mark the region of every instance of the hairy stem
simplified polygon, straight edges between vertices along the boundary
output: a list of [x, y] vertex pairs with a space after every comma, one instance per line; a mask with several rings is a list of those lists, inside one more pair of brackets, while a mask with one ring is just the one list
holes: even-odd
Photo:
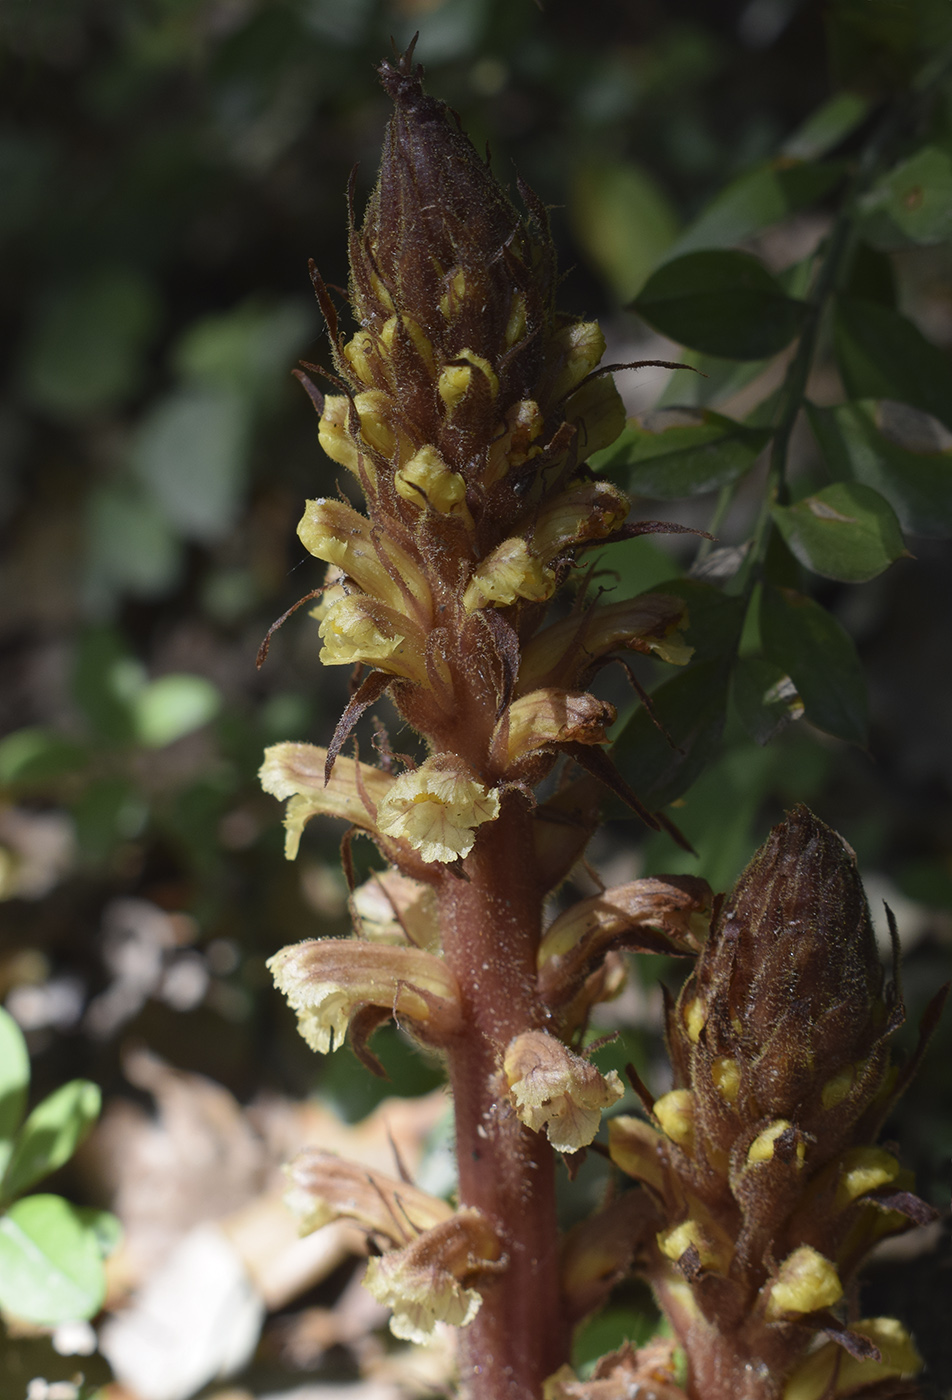
[[500, 1078], [500, 1058], [512, 1037], [543, 1025], [545, 1017], [537, 995], [535, 958], [540, 935], [541, 899], [532, 877], [534, 857], [530, 814], [523, 798], [511, 793], [499, 818], [466, 863], [466, 878], [447, 878], [441, 895], [444, 953], [463, 990], [464, 1027], [448, 1053], [451, 1086], [454, 1095], [461, 1204], [478, 1207], [496, 1224], [507, 1255], [506, 1267], [484, 1290], [484, 1302], [474, 1322], [460, 1334], [462, 1387], [469, 1400], [537, 1400], [544, 1380], [568, 1358], [569, 1332], [561, 1317], [553, 1151], [545, 1138], [524, 1128], [504, 1100]]

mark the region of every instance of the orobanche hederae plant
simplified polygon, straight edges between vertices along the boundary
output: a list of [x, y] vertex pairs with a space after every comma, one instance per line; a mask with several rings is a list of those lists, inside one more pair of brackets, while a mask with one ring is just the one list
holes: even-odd
[[[312, 1049], [328, 1054], [346, 1038], [372, 1070], [371, 1033], [391, 1017], [429, 1053], [444, 1057], [455, 1113], [459, 1200], [454, 1204], [314, 1149], [291, 1163], [291, 1200], [309, 1229], [340, 1216], [360, 1222], [371, 1246], [365, 1284], [391, 1311], [396, 1336], [421, 1341], [441, 1322], [458, 1326], [460, 1387], [468, 1397], [691, 1396], [698, 1400], [906, 1395], [918, 1360], [904, 1329], [889, 1319], [848, 1320], [840, 1303], [862, 1257], [879, 1238], [925, 1216], [895, 1156], [874, 1144], [885, 1112], [901, 1085], [887, 1049], [902, 1006], [885, 984], [854, 859], [839, 837], [802, 808], [778, 828], [724, 902], [696, 877], [644, 878], [578, 901], [546, 923], [545, 902], [581, 858], [598, 822], [599, 794], [611, 788], [657, 828], [615, 769], [605, 744], [616, 711], [587, 688], [602, 667], [630, 650], [683, 664], [683, 601], [659, 592], [621, 600], [593, 580], [588, 551], [668, 526], [628, 520], [629, 499], [585, 464], [626, 422], [598, 326], [556, 311], [557, 272], [544, 206], [523, 187], [520, 214], [444, 104], [425, 94], [411, 52], [379, 72], [394, 105], [377, 183], [360, 227], [351, 216], [349, 301], [358, 330], [348, 337], [316, 269], [312, 278], [329, 328], [334, 393], [322, 396], [310, 365], [301, 375], [320, 413], [320, 445], [360, 486], [364, 512], [336, 496], [308, 501], [298, 535], [326, 571], [316, 607], [324, 664], [354, 667], [352, 696], [327, 749], [285, 742], [267, 751], [261, 781], [286, 806], [287, 856], [294, 859], [304, 825], [315, 815], [336, 817], [373, 841], [385, 864], [352, 897], [354, 937], [303, 942], [277, 953], [270, 965]], [[561, 1237], [556, 1220], [556, 1161], [588, 1147], [625, 1089], [616, 1072], [601, 1073], [583, 1049], [592, 1006], [617, 994], [626, 973], [621, 949], [698, 957], [695, 970], [666, 1016], [675, 1087], [656, 1101], [638, 1081], [645, 1116], [614, 1116], [606, 1134], [617, 1180], [602, 1210]], [[647, 1277], [670, 1324], [669, 1337], [606, 1356], [584, 1382], [569, 1367], [573, 1327], [599, 1308], [629, 1270]], [[356, 721], [385, 694], [426, 746], [421, 760], [396, 753], [379, 727], [373, 763], [342, 752]]]

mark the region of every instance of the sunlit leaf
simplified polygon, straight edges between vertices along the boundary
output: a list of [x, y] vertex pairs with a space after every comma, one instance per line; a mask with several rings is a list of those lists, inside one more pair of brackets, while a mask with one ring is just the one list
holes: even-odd
[[736, 664], [732, 679], [732, 697], [739, 716], [749, 734], [760, 745], [766, 745], [791, 722], [803, 716], [804, 706], [790, 677], [771, 661], [761, 657], [744, 657]]
[[577, 239], [621, 303], [635, 294], [676, 236], [678, 225], [676, 212], [653, 177], [641, 167], [629, 162], [601, 162], [582, 165], [572, 184], [571, 218]]
[[0, 1196], [6, 1200], [15, 1198], [68, 1161], [97, 1119], [101, 1104], [101, 1092], [95, 1084], [86, 1080], [74, 1080], [62, 1086], [37, 1105], [17, 1133], [8, 1165], [0, 1186]]
[[936, 146], [927, 146], [883, 176], [860, 202], [862, 236], [876, 247], [890, 249], [916, 244], [940, 243], [952, 237], [952, 155]]
[[952, 428], [952, 361], [945, 353], [929, 342], [907, 318], [885, 306], [857, 298], [841, 297], [837, 299], [834, 323], [834, 341], [838, 365], [848, 397], [856, 399], [875, 398], [896, 399], [919, 408]]
[[209, 543], [225, 538], [235, 524], [246, 490], [249, 442], [249, 404], [239, 392], [224, 388], [185, 387], [174, 391], [157, 403], [147, 416], [133, 445], [132, 464], [137, 476], [161, 508], [170, 523], [186, 537]]
[[631, 420], [614, 445], [591, 458], [596, 469], [624, 473], [626, 486], [633, 494], [670, 500], [711, 491], [736, 481], [748, 471], [771, 436], [768, 430], [752, 428], [709, 410], [665, 409]]
[[891, 504], [903, 529], [914, 535], [947, 539], [952, 533], [952, 451], [915, 450], [895, 440], [879, 428], [886, 406], [869, 401], [855, 401], [831, 408], [808, 405], [809, 420], [832, 475], [861, 482], [881, 493]]
[[5, 1169], [10, 1154], [12, 1138], [20, 1124], [25, 1109], [30, 1076], [29, 1056], [23, 1035], [13, 1017], [0, 1007], [0, 1176]]
[[821, 576], [847, 582], [865, 582], [877, 576], [898, 558], [908, 555], [895, 514], [887, 500], [871, 487], [851, 482], [842, 482], [824, 488], [787, 507], [773, 506], [773, 518], [792, 553], [805, 566]]
[[773, 355], [787, 346], [801, 328], [807, 308], [804, 303], [787, 296], [775, 278], [753, 256], [734, 250], [690, 253], [667, 263], [651, 276], [632, 306], [655, 329], [684, 345], [704, 353], [729, 359], [754, 360]]
[[147, 684], [134, 698], [133, 709], [136, 738], [148, 747], [160, 748], [181, 738], [208, 723], [220, 711], [221, 695], [212, 682], [203, 677], [189, 674], [170, 674]]
[[861, 745], [865, 744], [867, 732], [867, 701], [865, 676], [852, 640], [835, 618], [815, 601], [791, 589], [768, 586], [763, 589], [760, 611], [761, 637], [765, 654], [783, 673], [790, 676], [803, 702], [806, 718], [817, 727], [839, 738]]
[[13, 1316], [48, 1327], [64, 1321], [90, 1317], [100, 1309], [105, 1293], [105, 1278], [97, 1230], [84, 1219], [82, 1214], [58, 1196], [44, 1194], [29, 1196], [13, 1205], [0, 1219], [0, 1305]]

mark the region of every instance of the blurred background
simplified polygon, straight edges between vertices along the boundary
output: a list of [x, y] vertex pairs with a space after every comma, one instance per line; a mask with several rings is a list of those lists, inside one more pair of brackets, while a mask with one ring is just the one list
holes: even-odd
[[[287, 738], [326, 743], [345, 700], [347, 674], [319, 667], [316, 627], [301, 610], [277, 635], [260, 672], [254, 655], [269, 625], [322, 578], [294, 535], [305, 497], [332, 493], [337, 472], [318, 450], [315, 412], [290, 373], [298, 358], [330, 359], [306, 269], [313, 256], [327, 282], [345, 286], [346, 185], [355, 167], [358, 211], [372, 186], [387, 107], [373, 68], [417, 31], [429, 91], [449, 101], [505, 182], [521, 174], [552, 208], [568, 310], [604, 321], [613, 360], [674, 352], [623, 309], [680, 230], [729, 179], [768, 157], [838, 84], [878, 95], [891, 74], [837, 23], [859, 0], [804, 0], [372, 0], [2, 0], [0, 11], [0, 531], [0, 998], [29, 1036], [37, 1095], [80, 1072], [102, 1084], [109, 1101], [101, 1129], [61, 1185], [68, 1195], [118, 1210], [128, 1235], [109, 1301], [116, 1309], [212, 1221], [219, 1221], [255, 1282], [239, 1336], [170, 1373], [133, 1335], [93, 1351], [15, 1332], [0, 1342], [0, 1378], [17, 1400], [31, 1379], [84, 1375], [116, 1397], [325, 1395], [305, 1373], [377, 1398], [441, 1385], [444, 1372], [396, 1371], [369, 1301], [354, 1302], [348, 1244], [279, 1285], [253, 1272], [285, 1247], [235, 1245], [250, 1207], [274, 1196], [274, 1169], [302, 1140], [341, 1133], [342, 1150], [359, 1151], [357, 1123], [389, 1093], [420, 1095], [402, 1149], [438, 1190], [450, 1182], [439, 1074], [390, 1030], [378, 1038], [392, 1081], [371, 1082], [346, 1049], [319, 1063], [300, 1041], [263, 965], [282, 944], [349, 928], [335, 829], [312, 823], [297, 863], [285, 864], [279, 806], [256, 786], [263, 746]], [[911, 558], [865, 586], [824, 585], [819, 595], [853, 635], [870, 678], [873, 742], [865, 753], [796, 725], [765, 749], [728, 726], [720, 756], [682, 803], [700, 860], [689, 864], [725, 889], [788, 804], [805, 799], [856, 847], [879, 922], [884, 897], [896, 913], [907, 952], [908, 1046], [926, 999], [947, 974], [952, 927], [952, 651], [947, 640], [952, 568], [936, 541], [910, 540]], [[929, 1199], [945, 1208], [952, 1141], [952, 1033], [947, 1022], [891, 1131]], [[903, 306], [938, 345], [952, 348], [952, 259], [947, 246], [896, 257]], [[922, 1311], [922, 1298], [950, 1300], [947, 1240], [937, 1230], [925, 1254], [876, 1272], [862, 1311]], [[609, 824], [591, 858], [609, 880], [673, 867], [674, 849], [620, 819]], [[672, 971], [650, 959], [635, 975], [617, 1060], [660, 1061], [658, 976]], [[626, 543], [614, 562], [630, 588], [648, 588], [691, 563], [662, 540]], [[799, 260], [829, 226], [822, 209], [769, 232], [757, 249], [777, 267]], [[939, 1385], [952, 1377], [948, 1329], [922, 1321], [919, 1334]], [[667, 373], [648, 369], [621, 385], [639, 412], [665, 391]], [[714, 504], [706, 498], [678, 517], [703, 527]], [[672, 518], [671, 504], [640, 503], [638, 513]], [[380, 1114], [369, 1137], [386, 1153]], [[902, 3], [879, 9], [901, 27]], [[231, 1363], [241, 1380], [214, 1380]]]

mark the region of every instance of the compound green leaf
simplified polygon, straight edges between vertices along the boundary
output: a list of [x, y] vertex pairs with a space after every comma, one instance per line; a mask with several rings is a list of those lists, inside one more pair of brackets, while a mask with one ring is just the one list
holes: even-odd
[[881, 573], [898, 558], [908, 556], [894, 511], [888, 501], [871, 487], [852, 482], [839, 482], [807, 496], [790, 506], [773, 508], [773, 518], [792, 553], [805, 566], [821, 576], [845, 582], [866, 582]]
[[7, 1201], [15, 1198], [68, 1161], [97, 1119], [102, 1104], [99, 1087], [87, 1080], [74, 1080], [62, 1086], [37, 1105], [15, 1137], [12, 1152], [0, 1188], [0, 1196]]
[[0, 1219], [0, 1306], [17, 1318], [46, 1326], [94, 1315], [101, 1307], [105, 1292], [105, 1280], [98, 1234], [81, 1213], [58, 1196], [41, 1194], [17, 1202]]
[[768, 357], [785, 348], [801, 329], [807, 310], [806, 304], [789, 296], [758, 260], [746, 253], [732, 250], [693, 252], [668, 262], [651, 276], [632, 306], [654, 328], [678, 342], [703, 353], [727, 359], [754, 360]]
[[924, 337], [908, 319], [886, 306], [858, 298], [840, 297], [837, 301], [834, 322], [834, 343], [838, 365], [848, 397], [855, 399], [895, 399], [912, 405], [936, 417], [948, 427], [952, 427], [952, 360]]
[[904, 445], [882, 430], [884, 419], [915, 415], [915, 410], [905, 410], [905, 415], [896, 415], [904, 406], [855, 401], [831, 408], [807, 405], [810, 424], [832, 476], [860, 482], [876, 490], [889, 501], [904, 532], [929, 538], [949, 538], [952, 534], [952, 451], [929, 450], [929, 435], [924, 433], [923, 450]]
[[865, 676], [852, 640], [835, 618], [815, 601], [791, 589], [768, 586], [763, 589], [760, 611], [760, 625], [763, 648], [767, 658], [791, 679], [803, 702], [806, 718], [818, 728], [848, 742], [864, 745], [867, 737], [867, 700]]
[[675, 499], [716, 490], [735, 481], [748, 472], [771, 435], [768, 429], [753, 428], [706, 409], [662, 409], [630, 422], [613, 445], [592, 459], [596, 468], [615, 472], [627, 468], [626, 484], [631, 493], [661, 499]]
[[[650, 809], [660, 809], [675, 800], [691, 786], [718, 748], [725, 721], [730, 667], [723, 658], [693, 665], [662, 684], [650, 696], [654, 719], [643, 704], [637, 709], [612, 748], [613, 756], [621, 774]], [[656, 724], [662, 725], [666, 733], [660, 732]]]
[[947, 241], [952, 235], [952, 155], [938, 147], [927, 146], [889, 172], [866, 194], [860, 206], [863, 217], [860, 226], [862, 236], [877, 248], [894, 249], [916, 244], [933, 244]]
[[737, 662], [732, 679], [732, 694], [735, 707], [746, 730], [759, 745], [766, 745], [790, 723], [802, 717], [804, 712], [803, 703], [790, 677], [774, 663], [762, 657], [744, 657]]

